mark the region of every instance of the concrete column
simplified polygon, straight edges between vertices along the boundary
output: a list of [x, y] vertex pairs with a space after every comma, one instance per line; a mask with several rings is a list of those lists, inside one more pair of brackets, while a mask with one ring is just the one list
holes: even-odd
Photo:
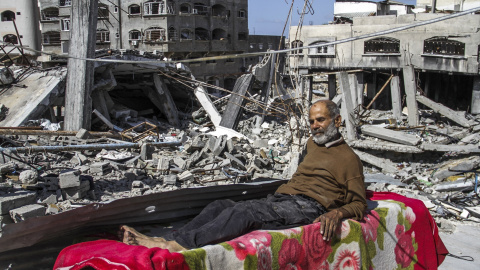
[[418, 121], [419, 116], [418, 111], [418, 105], [416, 99], [416, 89], [415, 72], [413, 66], [410, 65], [403, 68], [403, 73], [405, 90], [407, 98], [406, 98], [408, 110], [408, 122], [410, 126], [418, 126]]
[[346, 111], [345, 124], [347, 132], [347, 140], [352, 141], [356, 139], [356, 134], [354, 114], [353, 111], [354, 111], [353, 98], [351, 91], [349, 80], [349, 75], [345, 72], [339, 72], [338, 75], [340, 88], [343, 93], [342, 104], [342, 108]]
[[392, 109], [393, 113], [395, 119], [400, 120], [401, 118], [402, 109], [401, 104], [400, 81], [400, 80], [398, 76], [394, 76], [391, 81], [390, 83], [391, 93]]
[[69, 53], [74, 58], [69, 58], [68, 63], [68, 68], [65, 107], [65, 130], [79, 130], [82, 128], [89, 130], [91, 125], [92, 104], [91, 93], [93, 89], [94, 73], [94, 62], [79, 59], [95, 58], [95, 49], [96, 37], [98, 0], [87, 0], [85, 1], [72, 1], [72, 9], [71, 22], [72, 26], [70, 30], [70, 44]]
[[336, 75], [334, 74], [329, 74], [328, 77], [328, 89], [329, 99], [331, 100], [335, 97], [336, 93]]
[[348, 78], [351, 97], [352, 102], [354, 110], [356, 107], [357, 109], [358, 103], [358, 94], [357, 83], [357, 79], [356, 74], [348, 74]]
[[475, 76], [474, 78], [473, 85], [472, 94], [471, 113], [474, 114], [480, 114], [480, 76]]
[[357, 94], [357, 104], [359, 105], [363, 105], [363, 100], [364, 94], [363, 96], [365, 84], [364, 81], [364, 76], [363, 72], [357, 72], [356, 74], [355, 72], [356, 78], [356, 84]]
[[[369, 83], [367, 86], [367, 97], [370, 101], [371, 100], [375, 97], [377, 90], [377, 74], [374, 72], [373, 71], [372, 78], [372, 83]], [[376, 103], [375, 101], [372, 105], [371, 109], [376, 109]]]

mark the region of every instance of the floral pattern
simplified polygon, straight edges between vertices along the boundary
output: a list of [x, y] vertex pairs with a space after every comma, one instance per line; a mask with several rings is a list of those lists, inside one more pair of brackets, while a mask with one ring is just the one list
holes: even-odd
[[[255, 231], [227, 242], [215, 246], [221, 246], [225, 253], [223, 258], [237, 258], [235, 263], [229, 262], [221, 267], [218, 262], [208, 267], [198, 268], [198, 264], [191, 266], [196, 269], [203, 269], [213, 268], [217, 269], [242, 268], [243, 262], [243, 269], [285, 269], [289, 270], [314, 269], [348, 270], [367, 269], [379, 269], [383, 267], [390, 269], [413, 269], [416, 262], [418, 246], [412, 226], [417, 220], [413, 209], [398, 201], [386, 201], [367, 213], [361, 221], [349, 220], [344, 220], [331, 241], [325, 241], [320, 233], [320, 222], [290, 229], [274, 231]], [[386, 253], [390, 254], [388, 262], [381, 261], [382, 265], [378, 265], [378, 256]], [[212, 258], [208, 258], [208, 248], [202, 262], [211, 262]], [[210, 256], [220, 256], [218, 250]]]

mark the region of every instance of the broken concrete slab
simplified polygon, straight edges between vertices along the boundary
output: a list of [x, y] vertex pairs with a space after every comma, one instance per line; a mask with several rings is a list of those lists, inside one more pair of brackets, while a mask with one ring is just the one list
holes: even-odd
[[480, 153], [480, 148], [476, 145], [444, 145], [440, 144], [422, 143], [419, 147], [425, 151], [449, 152], [455, 152], [464, 154], [473, 153]]
[[21, 207], [10, 210], [9, 213], [11, 217], [14, 221], [16, 223], [21, 222], [33, 217], [44, 216], [46, 211], [46, 207], [36, 204], [29, 204], [31, 205], [26, 205]]
[[20, 191], [21, 192], [11, 193], [7, 194], [0, 197], [0, 215], [10, 214], [8, 212], [12, 209], [18, 208], [22, 206], [35, 203], [36, 199], [36, 193], [34, 192]]
[[421, 103], [432, 109], [433, 109], [433, 111], [441, 114], [451, 120], [464, 127], [470, 127], [476, 124], [476, 122], [468, 120], [465, 116], [465, 112], [461, 112], [455, 111], [439, 103], [437, 103], [431, 100], [426, 97], [421, 95], [417, 95], [416, 100]]
[[387, 142], [383, 141], [378, 141], [367, 139], [363, 139], [365, 140], [357, 140], [349, 142], [350, 146], [355, 148], [366, 149], [376, 150], [389, 151], [400, 153], [422, 153], [425, 152], [421, 149], [417, 147], [413, 146], [394, 143]]
[[80, 186], [81, 182], [81, 174], [79, 170], [69, 169], [71, 170], [66, 170], [61, 172], [59, 175], [59, 187], [63, 189], [67, 188], [78, 187]]
[[8, 104], [9, 111], [4, 120], [0, 121], [0, 126], [7, 127], [18, 127], [25, 123], [31, 119], [37, 119], [41, 118], [42, 114], [47, 111], [49, 107], [54, 100], [65, 92], [65, 84], [67, 69], [65, 68], [59, 68], [54, 70], [39, 72], [34, 72], [25, 77], [22, 81], [22, 85], [28, 86], [26, 87], [13, 86], [7, 89], [0, 97], [0, 103], [4, 104]]
[[354, 151], [359, 157], [362, 161], [366, 162], [382, 169], [383, 172], [388, 173], [394, 173], [398, 172], [398, 170], [394, 163], [386, 159], [380, 158], [375, 156], [358, 150], [354, 150]]
[[418, 144], [422, 139], [414, 135], [408, 134], [404, 132], [391, 130], [383, 128], [378, 126], [368, 125], [363, 125], [361, 128], [362, 134], [374, 137], [379, 138], [401, 144], [414, 146]]
[[473, 156], [471, 157], [470, 157], [453, 161], [449, 161], [442, 165], [437, 168], [432, 175], [433, 178], [438, 178], [436, 179], [442, 180], [450, 176], [456, 175], [461, 173], [452, 171], [450, 170], [466, 170], [466, 171], [475, 169], [479, 167], [480, 165], [480, 157], [478, 156]]
[[240, 77], [237, 80], [234, 87], [233, 92], [228, 102], [227, 107], [224, 114], [222, 115], [222, 119], [219, 125], [227, 128], [235, 129], [238, 123], [240, 114], [243, 110], [243, 107], [242, 107], [246, 100], [245, 94], [252, 86], [254, 80], [252, 74], [245, 74]]

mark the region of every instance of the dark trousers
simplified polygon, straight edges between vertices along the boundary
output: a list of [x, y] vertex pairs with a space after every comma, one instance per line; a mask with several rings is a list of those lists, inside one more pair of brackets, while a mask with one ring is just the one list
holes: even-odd
[[231, 200], [218, 200], [211, 203], [204, 208], [200, 214], [182, 228], [163, 236], [167, 240], [174, 240], [184, 247], [189, 249], [199, 247], [210, 244], [214, 244], [233, 239], [254, 230], [263, 229], [283, 229], [312, 223], [318, 217], [326, 212], [325, 208], [313, 199], [303, 195], [273, 194], [263, 199], [235, 202]]

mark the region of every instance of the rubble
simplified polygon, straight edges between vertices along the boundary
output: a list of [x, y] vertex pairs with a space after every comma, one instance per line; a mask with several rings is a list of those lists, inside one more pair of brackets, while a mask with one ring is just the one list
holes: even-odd
[[[308, 126], [299, 103], [282, 94], [282, 108], [273, 106], [271, 100], [263, 99], [265, 86], [258, 86], [255, 76], [250, 73], [240, 77], [231, 93], [212, 101], [206, 86], [195, 81], [189, 94], [197, 98], [196, 104], [186, 106], [183, 101], [187, 95], [174, 79], [147, 71], [142, 75], [152, 80], [147, 87], [137, 92], [153, 101], [148, 108], [144, 104], [128, 107], [117, 100], [127, 100], [132, 94], [114, 94], [116, 99], [109, 99], [105, 90], [103, 102], [92, 111], [93, 130], [66, 131], [60, 130], [39, 130], [39, 124], [47, 121], [24, 122], [34, 126], [0, 128], [2, 147], [0, 151], [0, 226], [43, 215], [52, 216], [89, 205], [188, 188], [255, 182], [261, 179], [290, 179], [305, 154], [305, 143], [309, 136]], [[423, 200], [439, 224], [449, 228], [447, 220], [479, 221], [476, 171], [480, 166], [479, 146], [480, 139], [478, 119], [463, 112], [457, 112], [419, 96], [418, 101], [432, 109], [418, 109], [418, 125], [411, 126], [409, 116], [400, 113], [400, 108], [390, 111], [375, 110], [360, 106], [360, 97], [342, 93], [333, 98], [342, 107], [342, 114], [347, 116], [341, 128], [342, 135], [364, 163], [365, 181], [366, 188], [375, 191], [390, 191]], [[115, 72], [110, 70], [111, 75], [103, 79], [115, 80], [104, 85], [121, 85], [126, 89], [133, 89], [135, 82], [125, 82], [113, 76]], [[349, 89], [352, 76], [345, 73], [340, 76], [340, 86]], [[266, 112], [261, 117], [257, 111]], [[263, 77], [270, 72], [262, 71]]]

